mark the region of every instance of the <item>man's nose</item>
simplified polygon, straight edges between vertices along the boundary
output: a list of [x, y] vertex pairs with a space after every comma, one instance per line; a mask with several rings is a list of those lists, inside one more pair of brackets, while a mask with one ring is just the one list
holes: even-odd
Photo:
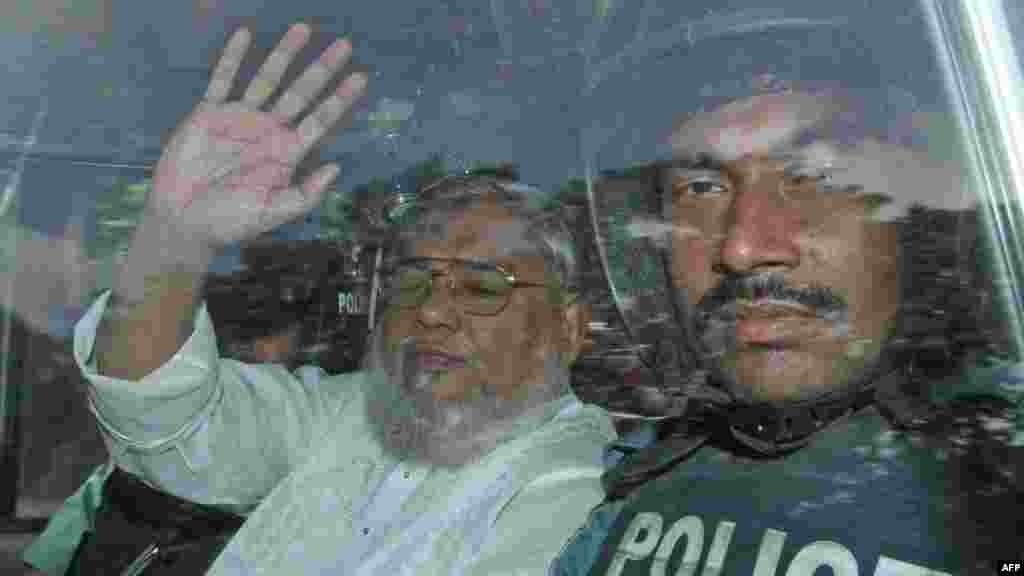
[[725, 238], [720, 245], [716, 266], [723, 273], [778, 272], [794, 268], [800, 264], [800, 251], [796, 240], [798, 235], [800, 218], [796, 207], [784, 205], [785, 200], [778, 191], [773, 186], [742, 189], [734, 197], [726, 226]]
[[454, 331], [458, 329], [459, 320], [456, 308], [454, 282], [451, 276], [444, 275], [434, 277], [429, 294], [426, 299], [420, 306], [418, 312], [418, 320], [424, 327], [432, 329], [444, 326]]

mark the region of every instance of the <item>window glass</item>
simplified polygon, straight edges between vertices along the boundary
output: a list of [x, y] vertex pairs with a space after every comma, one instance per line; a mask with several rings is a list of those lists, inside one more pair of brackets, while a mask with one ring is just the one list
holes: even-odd
[[[97, 271], [109, 275], [113, 247], [107, 220], [111, 215], [104, 199], [126, 179], [133, 178], [131, 171], [42, 157], [22, 158], [8, 156], [8, 170], [19, 175], [18, 195], [3, 218], [5, 225], [3, 283], [6, 298], [15, 313], [5, 316], [5, 373], [9, 399], [8, 430], [16, 436], [17, 453], [12, 455], [17, 465], [17, 515], [36, 518], [51, 513], [107, 455], [86, 404], [83, 383], [71, 356], [70, 339], [73, 326], [97, 288]], [[131, 204], [118, 198], [111, 204], [125, 214], [121, 236], [131, 220]]]
[[[375, 314], [374, 275], [378, 243], [360, 200], [406, 194], [444, 174], [513, 165], [522, 182], [559, 192], [572, 217], [586, 295], [594, 307], [589, 348], [575, 368], [574, 392], [624, 418], [664, 416], [692, 391], [693, 378], [757, 379], [768, 365], [717, 365], [718, 375], [700, 368], [700, 355], [728, 348], [730, 333], [716, 329], [716, 299], [739, 293], [720, 271], [785, 273], [794, 283], [772, 288], [844, 319], [843, 365], [815, 364], [810, 369], [862, 376], [890, 351], [925, 381], [959, 377], [976, 367], [1017, 363], [1022, 340], [1021, 138], [1019, 84], [999, 93], [992, 69], [1019, 79], [1024, 29], [1022, 3], [1005, 1], [988, 21], [1008, 39], [1009, 52], [993, 55], [965, 2], [854, 0], [633, 0], [379, 0], [371, 2], [212, 0], [155, 3], [103, 0], [70, 3], [47, 0], [0, 8], [0, 205], [0, 293], [4, 313], [0, 336], [0, 414], [6, 461], [0, 494], [18, 494], [13, 506], [0, 495], [0, 516], [49, 515], [106, 456], [69, 351], [73, 326], [99, 293], [109, 287], [140, 215], [163, 142], [202, 95], [227, 35], [243, 24], [254, 38], [232, 97], [237, 97], [291, 22], [307, 21], [315, 33], [297, 60], [307, 63], [339, 36], [350, 36], [355, 49], [350, 69], [368, 73], [367, 94], [299, 169], [301, 175], [327, 161], [340, 163], [341, 172], [321, 206], [246, 246], [230, 245], [217, 255], [207, 296], [222, 355], [249, 362], [318, 363], [333, 373], [358, 369]], [[771, 249], [756, 254], [743, 246], [756, 240]], [[293, 66], [282, 83], [290, 85], [304, 66]]]

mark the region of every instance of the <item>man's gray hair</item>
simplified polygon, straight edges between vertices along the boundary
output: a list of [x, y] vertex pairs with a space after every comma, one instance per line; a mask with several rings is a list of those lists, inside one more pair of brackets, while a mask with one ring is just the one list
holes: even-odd
[[[388, 219], [391, 223], [389, 255], [396, 258], [409, 253], [412, 242], [442, 238], [452, 212], [465, 210], [486, 196], [494, 204], [507, 208], [521, 220], [523, 240], [544, 257], [549, 273], [556, 275], [561, 289], [575, 289], [579, 287], [578, 267], [575, 240], [568, 222], [566, 209], [552, 193], [517, 182], [486, 175], [470, 175], [446, 177], [418, 191], [414, 198], [396, 202], [388, 209]], [[522, 253], [516, 246], [500, 246], [512, 253]]]

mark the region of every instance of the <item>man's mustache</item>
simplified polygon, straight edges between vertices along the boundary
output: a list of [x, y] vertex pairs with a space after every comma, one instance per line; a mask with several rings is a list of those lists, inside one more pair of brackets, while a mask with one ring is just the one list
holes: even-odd
[[766, 301], [785, 304], [796, 304], [806, 309], [808, 314], [825, 320], [840, 321], [846, 319], [847, 305], [843, 298], [827, 287], [819, 284], [810, 284], [797, 286], [787, 283], [781, 275], [776, 273], [760, 273], [758, 274], [728, 274], [713, 288], [704, 295], [696, 307], [696, 319], [699, 325], [706, 325], [710, 320], [727, 321], [735, 320], [737, 304], [740, 300], [753, 302]]

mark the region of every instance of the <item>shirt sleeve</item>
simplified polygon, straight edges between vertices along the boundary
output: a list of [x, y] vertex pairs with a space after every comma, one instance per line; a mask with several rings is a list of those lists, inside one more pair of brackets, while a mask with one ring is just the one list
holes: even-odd
[[220, 358], [213, 327], [204, 303], [196, 312], [193, 331], [181, 348], [167, 362], [137, 382], [103, 376], [97, 372], [93, 355], [96, 330], [109, 301], [110, 292], [103, 293], [75, 327], [74, 358], [89, 386], [89, 403], [115, 464], [156, 488], [197, 503], [217, 506], [246, 515], [276, 484], [303, 461], [312, 445], [325, 434], [327, 424], [352, 396], [346, 377], [328, 378], [322, 370], [307, 366], [293, 373], [279, 365], [251, 365]]
[[598, 478], [590, 475], [580, 477], [567, 470], [535, 480], [509, 502], [496, 521], [493, 532], [496, 536], [488, 540], [470, 571], [473, 576], [493, 575], [498, 576], [543, 576], [549, 574], [555, 559], [569, 540], [585, 521], [589, 512], [603, 500], [603, 492]]

